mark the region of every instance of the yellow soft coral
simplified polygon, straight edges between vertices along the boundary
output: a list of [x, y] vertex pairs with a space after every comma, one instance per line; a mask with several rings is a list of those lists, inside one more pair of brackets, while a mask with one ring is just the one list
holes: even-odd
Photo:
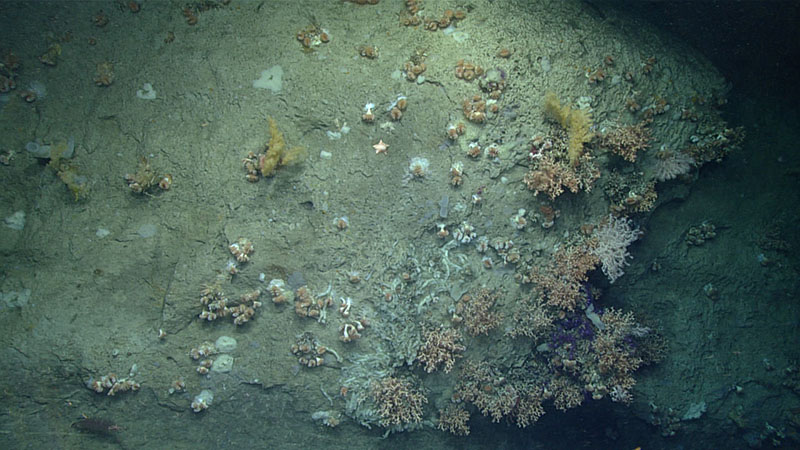
[[568, 154], [569, 160], [572, 166], [577, 166], [583, 151], [583, 145], [591, 140], [592, 136], [590, 129], [592, 124], [590, 112], [580, 109], [573, 109], [568, 105], [562, 105], [556, 96], [553, 92], [548, 92], [545, 96], [544, 107], [545, 115], [559, 123], [567, 132], [569, 137], [568, 146]]
[[67, 187], [73, 196], [73, 198], [76, 202], [85, 198], [88, 196], [88, 181], [86, 177], [78, 174], [77, 168], [62, 156], [68, 151], [68, 145], [67, 141], [61, 141], [51, 146], [50, 159], [48, 167], [52, 169]]
[[285, 138], [278, 128], [277, 124], [272, 117], [268, 117], [270, 136], [269, 144], [267, 146], [265, 154], [259, 158], [259, 170], [263, 176], [273, 176], [278, 167], [288, 165], [299, 161], [305, 154], [304, 148], [298, 146], [287, 149]]

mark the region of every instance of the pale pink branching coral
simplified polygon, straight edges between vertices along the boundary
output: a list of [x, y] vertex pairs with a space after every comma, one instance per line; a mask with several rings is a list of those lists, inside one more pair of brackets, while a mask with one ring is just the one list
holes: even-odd
[[529, 274], [523, 278], [524, 282], [534, 283], [542, 292], [546, 299], [546, 304], [566, 311], [573, 311], [582, 299], [581, 287], [588, 279], [587, 273], [595, 268], [598, 262], [598, 257], [588, 245], [581, 245], [568, 248], [563, 247], [553, 254], [551, 261], [546, 267], [533, 266]]
[[470, 431], [468, 424], [470, 414], [465, 408], [463, 404], [453, 404], [440, 411], [437, 427], [439, 430], [446, 431], [458, 436], [464, 436], [469, 435]]
[[494, 310], [493, 307], [500, 295], [484, 288], [473, 295], [467, 294], [463, 295], [456, 305], [454, 317], [458, 323], [463, 320], [468, 332], [473, 336], [484, 334], [488, 335], [489, 331], [497, 327], [503, 320], [503, 314]]
[[423, 335], [424, 342], [418, 353], [417, 358], [424, 367], [425, 371], [429, 373], [441, 367], [445, 373], [449, 373], [452, 369], [456, 359], [462, 357], [461, 353], [466, 349], [461, 343], [463, 339], [459, 331], [452, 329], [446, 329], [441, 327], [434, 329], [425, 331]]
[[617, 154], [629, 162], [636, 162], [637, 152], [647, 149], [652, 138], [650, 130], [647, 127], [653, 120], [646, 120], [637, 124], [624, 126], [613, 129], [600, 137], [599, 144], [603, 147], [609, 148], [613, 153]]
[[667, 150], [663, 149], [656, 153], [654, 166], [655, 178], [658, 181], [664, 181], [676, 178], [687, 173], [696, 165], [696, 161], [689, 154]]
[[429, 401], [421, 390], [413, 386], [409, 381], [392, 377], [387, 377], [373, 383], [372, 388], [372, 397], [378, 407], [378, 414], [381, 418], [380, 424], [387, 427], [397, 425], [403, 425], [422, 422], [423, 405]]
[[594, 233], [596, 240], [595, 246], [591, 249], [592, 253], [598, 257], [602, 265], [602, 271], [608, 278], [611, 284], [624, 274], [624, 267], [628, 265], [627, 258], [631, 257], [626, 248], [634, 241], [637, 240], [642, 233], [638, 228], [633, 228], [630, 220], [623, 217], [619, 218], [609, 215], [608, 220], [601, 224], [596, 228]]

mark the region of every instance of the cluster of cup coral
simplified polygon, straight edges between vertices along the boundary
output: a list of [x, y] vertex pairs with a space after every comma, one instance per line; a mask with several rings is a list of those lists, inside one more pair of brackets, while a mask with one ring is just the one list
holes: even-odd
[[114, 79], [114, 67], [112, 62], [106, 61], [97, 64], [96, 69], [96, 75], [94, 79], [95, 85], [99, 87], [108, 87], [113, 83]]
[[296, 290], [294, 298], [295, 304], [295, 311], [298, 316], [303, 317], [309, 317], [317, 319], [321, 323], [325, 323], [327, 314], [327, 308], [332, 305], [333, 299], [328, 295], [321, 295], [314, 299], [307, 286], [301, 286]]
[[339, 327], [340, 334], [339, 339], [344, 343], [351, 342], [360, 338], [361, 334], [364, 330], [368, 324], [367, 320], [364, 318], [362, 318], [357, 320], [346, 322]]
[[172, 184], [173, 178], [171, 174], [158, 175], [152, 167], [148, 158], [141, 157], [136, 172], [125, 174], [124, 178], [128, 186], [134, 194], [149, 194], [156, 187], [162, 190], [169, 190]]
[[7, 51], [0, 62], [0, 93], [4, 93], [8, 92], [16, 87], [16, 80], [20, 66], [19, 58], [11, 51]]
[[205, 286], [201, 292], [200, 304], [204, 307], [198, 317], [204, 320], [211, 321], [228, 316], [232, 317], [234, 325], [242, 325], [248, 322], [254, 317], [256, 310], [263, 305], [258, 299], [261, 294], [260, 290], [254, 290], [241, 295], [238, 303], [229, 306], [229, 300], [219, 286], [219, 284]]
[[323, 43], [328, 43], [330, 40], [330, 36], [328, 31], [313, 23], [297, 33], [296, 38], [302, 45], [305, 50], [312, 50]]
[[99, 379], [92, 379], [87, 383], [87, 387], [98, 393], [105, 393], [109, 396], [113, 396], [120, 392], [133, 391], [138, 391], [141, 385], [132, 379], [122, 378], [118, 378], [116, 374], [110, 373], [103, 376]]
[[273, 302], [276, 304], [283, 304], [294, 300], [294, 292], [286, 286], [285, 281], [281, 279], [272, 279], [269, 283], [267, 288], [272, 297]]
[[196, 370], [199, 375], [207, 375], [214, 362], [210, 357], [219, 353], [219, 352], [214, 343], [208, 342], [204, 342], [198, 347], [191, 349], [189, 355], [192, 359], [200, 362]]
[[237, 263], [243, 264], [249, 262], [250, 256], [254, 251], [254, 247], [251, 241], [245, 238], [240, 238], [237, 242], [230, 244], [228, 248], [236, 261], [230, 260], [227, 266], [227, 270], [231, 275], [235, 275], [239, 269]]
[[209, 390], [203, 390], [195, 397], [190, 405], [193, 411], [193, 412], [197, 413], [206, 410], [212, 403], [214, 397], [213, 393]]
[[325, 363], [325, 355], [330, 353], [335, 356], [338, 361], [341, 361], [341, 357], [333, 350], [319, 343], [317, 339], [310, 332], [306, 332], [299, 336], [295, 344], [291, 345], [291, 351], [293, 355], [298, 356], [298, 364], [309, 368], [318, 367]]

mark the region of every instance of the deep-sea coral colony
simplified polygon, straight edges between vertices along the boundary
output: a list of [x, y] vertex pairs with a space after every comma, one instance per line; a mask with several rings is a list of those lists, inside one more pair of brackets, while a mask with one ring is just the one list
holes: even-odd
[[446, 132], [447, 137], [451, 140], [455, 141], [459, 137], [465, 133], [466, 127], [462, 121], [457, 124], [452, 124], [448, 125]]
[[364, 113], [362, 115], [362, 121], [369, 123], [373, 122], [375, 118], [374, 110], [375, 106], [375, 104], [370, 102], [370, 103], [365, 104], [364, 108], [363, 109]]
[[716, 228], [714, 224], [708, 221], [705, 221], [698, 225], [690, 227], [686, 233], [685, 242], [690, 246], [698, 246], [702, 245], [707, 241], [713, 239], [716, 235]]
[[506, 87], [506, 73], [501, 69], [495, 68], [486, 71], [484, 75], [477, 80], [480, 88], [489, 98], [486, 103], [488, 111], [491, 113], [496, 113], [500, 110], [497, 102], [501, 97]]
[[203, 390], [196, 396], [195, 396], [190, 406], [195, 413], [201, 412], [207, 409], [212, 404], [213, 398], [213, 393], [209, 390]]
[[340, 217], [335, 217], [333, 220], [333, 224], [336, 229], [341, 230], [346, 230], [349, 226], [349, 220], [347, 216], [338, 216]]
[[169, 394], [180, 393], [185, 392], [186, 388], [185, 380], [182, 377], [177, 379], [173, 380], [168, 391]]
[[[544, 399], [553, 397], [552, 391], [560, 387], [554, 382], [546, 389], [503, 377], [499, 371], [485, 362], [475, 364], [469, 362], [464, 365], [454, 396], [460, 400], [472, 403], [486, 416], [491, 416], [492, 422], [499, 422], [504, 416], [512, 420], [521, 428], [537, 421], [544, 413], [541, 403]], [[458, 411], [464, 408], [462, 404], [445, 410], [444, 417], [440, 418], [440, 429], [446, 429], [457, 434], [467, 435], [470, 430], [466, 424], [469, 416]], [[579, 399], [582, 398], [579, 390], [575, 390]]]
[[643, 74], [648, 75], [652, 72], [654, 67], [657, 62], [657, 59], [653, 56], [649, 56], [641, 65]]
[[510, 218], [511, 223], [516, 229], [521, 230], [527, 225], [527, 220], [525, 217], [526, 211], [524, 208], [520, 208], [517, 213]]
[[114, 79], [114, 73], [113, 69], [114, 67], [111, 62], [105, 61], [97, 64], [96, 69], [96, 75], [94, 79], [95, 85], [101, 87], [105, 87], [109, 86], [113, 83]]
[[98, 393], [105, 393], [109, 396], [113, 396], [120, 392], [133, 391], [138, 391], [140, 388], [140, 384], [129, 378], [118, 378], [113, 372], [96, 379], [91, 379], [87, 384], [88, 388]]
[[427, 54], [422, 50], [416, 50], [409, 59], [410, 60], [405, 61], [403, 68], [405, 77], [408, 81], [416, 81], [427, 68], [425, 61]]
[[24, 90], [20, 92], [20, 97], [27, 103], [31, 103], [35, 101], [40, 98], [40, 90], [32, 85], [29, 89]]
[[503, 314], [492, 310], [499, 295], [486, 289], [481, 289], [474, 295], [464, 294], [457, 303], [453, 315], [452, 320], [456, 323], [464, 323], [468, 332], [474, 336], [481, 334], [486, 334], [500, 324], [503, 318]]
[[274, 304], [279, 305], [294, 301], [294, 292], [286, 286], [285, 281], [281, 279], [272, 279], [269, 283], [267, 289], [271, 296]]
[[294, 298], [294, 305], [295, 313], [301, 317], [310, 317], [316, 319], [321, 323], [325, 323], [327, 315], [327, 308], [333, 304], [333, 300], [331, 296], [326, 294], [318, 296], [315, 300], [307, 286], [301, 286], [295, 291]]
[[325, 346], [320, 344], [316, 338], [308, 331], [297, 337], [296, 343], [292, 345], [290, 349], [292, 354], [298, 357], [298, 363], [302, 366], [310, 368], [318, 367], [324, 365], [324, 355], [327, 354], [329, 349]]
[[473, 81], [477, 77], [483, 76], [485, 72], [483, 68], [480, 66], [471, 62], [466, 61], [463, 59], [459, 59], [455, 68], [454, 73], [456, 78], [469, 82]]
[[79, 174], [76, 166], [63, 156], [72, 152], [71, 147], [74, 147], [74, 142], [68, 141], [61, 141], [52, 145], [50, 151], [50, 160], [47, 165], [48, 168], [52, 169], [66, 186], [72, 195], [74, 200], [78, 201], [88, 196], [89, 186], [87, 177]]
[[584, 152], [584, 146], [594, 135], [591, 131], [591, 118], [588, 112], [581, 109], [574, 109], [567, 105], [562, 106], [554, 94], [548, 93], [545, 98], [545, 115], [562, 126], [567, 136], [563, 138], [563, 133], [557, 133], [548, 138], [537, 136], [533, 138], [529, 154], [531, 169], [524, 177], [525, 185], [537, 195], [541, 192], [546, 193], [552, 201], [566, 189], [574, 193], [580, 190], [590, 191], [594, 182], [599, 178], [600, 172], [593, 163], [592, 155]]
[[445, 10], [439, 18], [421, 16], [422, 7], [420, 0], [406, 0], [406, 13], [409, 15], [403, 19], [402, 23], [406, 26], [417, 26], [422, 24], [424, 29], [430, 31], [435, 31], [446, 28], [460, 20], [466, 19], [466, 13], [460, 10], [455, 10], [449, 9]]
[[244, 263], [249, 262], [250, 255], [254, 252], [254, 247], [252, 243], [249, 239], [244, 238], [240, 238], [237, 242], [230, 244], [228, 248], [230, 252], [234, 257], [238, 263]]
[[691, 156], [683, 152], [678, 152], [669, 150], [663, 145], [660, 150], [655, 155], [654, 176], [657, 181], [667, 181], [689, 173], [690, 171], [697, 163]]
[[594, 229], [594, 235], [596, 240], [591, 252], [598, 257], [602, 265], [602, 271], [609, 279], [610, 283], [614, 283], [614, 281], [624, 274], [623, 268], [628, 265], [627, 258], [631, 257], [627, 250], [627, 248], [631, 243], [639, 238], [643, 233], [637, 228], [632, 228], [632, 222], [626, 218], [618, 218], [610, 213], [606, 220]]
[[471, 242], [477, 235], [474, 227], [465, 221], [459, 225], [453, 233], [453, 237], [458, 243], [463, 244], [467, 244]]
[[15, 157], [15, 152], [12, 150], [8, 150], [1, 154], [0, 155], [0, 164], [6, 166], [10, 165], [13, 160]]
[[198, 317], [202, 320], [213, 321], [219, 318], [232, 317], [234, 325], [242, 325], [248, 322], [254, 317], [256, 310], [262, 306], [262, 302], [258, 300], [261, 294], [261, 290], [255, 290], [242, 294], [236, 303], [232, 305], [228, 298], [221, 289], [219, 280], [215, 284], [204, 286], [200, 294], [200, 303], [203, 309]]
[[451, 165], [450, 172], [450, 184], [455, 187], [460, 186], [462, 183], [463, 171], [464, 173], [463, 167], [463, 163], [460, 161], [456, 161]]
[[19, 58], [11, 51], [6, 51], [0, 62], [0, 93], [6, 93], [15, 88], [16, 86], [16, 80], [20, 66]]
[[426, 372], [430, 373], [440, 368], [447, 374], [451, 371], [457, 358], [461, 358], [463, 352], [467, 349], [462, 344], [463, 338], [460, 332], [454, 329], [447, 329], [440, 327], [428, 330], [423, 333], [423, 344], [419, 349], [417, 355], [417, 359], [424, 368]]
[[499, 145], [496, 143], [491, 143], [485, 148], [484, 152], [488, 159], [495, 160], [499, 158], [499, 154], [500, 150]]
[[554, 93], [548, 92], [545, 96], [544, 110], [547, 117], [557, 122], [567, 131], [569, 139], [568, 149], [567, 151], [570, 164], [574, 167], [578, 165], [584, 150], [583, 145], [590, 141], [592, 137], [590, 129], [592, 124], [590, 113], [582, 109], [578, 109], [572, 108], [568, 105], [562, 105]]
[[367, 45], [363, 46], [360, 46], [358, 50], [360, 56], [369, 59], [374, 59], [378, 58], [379, 54], [377, 47], [372, 45]]
[[442, 223], [438, 223], [436, 226], [437, 228], [436, 235], [441, 239], [445, 239], [450, 234], [446, 227], [446, 224]]
[[413, 385], [409, 381], [392, 377], [387, 377], [373, 383], [371, 390], [372, 398], [377, 406], [381, 425], [387, 427], [417, 423], [422, 420], [423, 406], [428, 400], [424, 393]]
[[479, 158], [482, 154], [482, 150], [478, 142], [470, 142], [468, 145], [467, 154], [470, 158], [475, 159]]
[[198, 22], [198, 17], [194, 11], [190, 8], [186, 7], [182, 9], [182, 13], [186, 20], [186, 23], [191, 26], [196, 25]]
[[198, 361], [198, 366], [195, 371], [200, 375], [207, 375], [213, 365], [214, 361], [211, 357], [219, 353], [219, 352], [214, 343], [206, 341], [201, 344], [201, 345], [190, 350], [189, 355], [193, 360]]
[[273, 176], [278, 168], [296, 163], [302, 159], [305, 154], [305, 149], [301, 147], [297, 146], [289, 148], [286, 144], [283, 134], [278, 128], [277, 124], [272, 117], [268, 117], [270, 137], [269, 141], [261, 153], [251, 152], [242, 160], [243, 166], [246, 171], [246, 179], [251, 182], [257, 182], [260, 178], [260, 176], [269, 177]]
[[128, 173], [123, 176], [131, 191], [136, 194], [147, 194], [151, 193], [153, 189], [158, 188], [162, 190], [168, 190], [171, 188], [173, 179], [171, 174], [166, 174], [159, 176], [155, 170], [151, 166], [149, 159], [145, 157], [141, 157], [135, 174]]
[[403, 114], [407, 107], [407, 98], [401, 94], [390, 106], [389, 109], [390, 118], [394, 121], [398, 121], [402, 118]]
[[472, 97], [464, 100], [462, 103], [462, 110], [466, 119], [474, 123], [483, 123], [486, 119], [486, 102], [481, 96], [476, 94]]
[[302, 44], [304, 50], [311, 51], [323, 43], [328, 43], [330, 40], [329, 32], [325, 29], [313, 23], [297, 33], [296, 36], [297, 40]]
[[60, 44], [56, 43], [52, 43], [48, 48], [39, 58], [39, 61], [45, 65], [50, 66], [55, 66], [58, 62], [58, 60], [62, 50]]
[[629, 125], [615, 128], [601, 136], [599, 142], [601, 146], [607, 148], [627, 161], [631, 162], [635, 162], [639, 151], [646, 150], [649, 146], [651, 135], [650, 131], [647, 127], [651, 121], [645, 120], [634, 125]]
[[548, 305], [566, 312], [574, 311], [578, 302], [582, 301], [581, 288], [588, 279], [587, 273], [595, 269], [599, 261], [598, 256], [593, 253], [589, 245], [579, 245], [568, 248], [562, 247], [554, 254], [546, 267], [532, 267], [528, 275], [523, 277], [523, 283], [534, 283], [541, 291]]
[[92, 16], [91, 20], [94, 25], [99, 28], [105, 27], [110, 21], [108, 15], [101, 10]]
[[695, 136], [691, 138], [691, 143], [685, 151], [695, 161], [699, 164], [713, 161], [718, 163], [728, 154], [733, 150], [739, 147], [745, 137], [744, 127], [737, 127], [735, 128], [724, 128], [718, 131], [710, 133], [701, 137]]
[[458, 61], [455, 70], [455, 77], [469, 82], [477, 78], [482, 91], [488, 94], [489, 99], [485, 100], [478, 94], [466, 99], [462, 103], [462, 108], [465, 118], [470, 121], [476, 123], [482, 123], [487, 120], [489, 113], [496, 114], [499, 110], [499, 106], [497, 102], [506, 86], [505, 76], [505, 72], [499, 69], [493, 69], [486, 71], [480, 66], [467, 62], [462, 59]]
[[340, 334], [339, 338], [343, 343], [351, 342], [360, 338], [361, 336], [360, 332], [364, 331], [367, 325], [366, 319], [362, 318], [347, 322], [341, 325], [339, 330]]
[[445, 409], [440, 411], [439, 418], [437, 425], [437, 429], [448, 432], [457, 436], [467, 436], [470, 432], [468, 421], [470, 417], [470, 413], [465, 408], [463, 403], [448, 405]]
[[407, 174], [411, 179], [419, 179], [423, 178], [428, 175], [429, 171], [429, 167], [430, 163], [426, 158], [418, 157], [413, 157], [410, 162]]

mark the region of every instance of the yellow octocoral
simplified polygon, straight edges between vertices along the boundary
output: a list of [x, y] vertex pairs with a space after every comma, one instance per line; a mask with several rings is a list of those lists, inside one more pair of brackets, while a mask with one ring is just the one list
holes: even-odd
[[552, 91], [545, 94], [544, 108], [546, 116], [558, 122], [567, 132], [569, 137], [568, 148], [568, 154], [569, 160], [572, 166], [577, 166], [583, 151], [583, 145], [591, 140], [592, 134], [590, 130], [592, 124], [590, 112], [580, 109], [574, 109], [567, 105], [562, 105], [556, 96]]
[[74, 166], [69, 165], [65, 165], [57, 172], [57, 176], [64, 182], [76, 202], [86, 198], [89, 192], [88, 181], [86, 177], [78, 174]]
[[270, 139], [265, 152], [259, 159], [259, 170], [263, 176], [273, 176], [278, 167], [292, 164], [302, 159], [305, 154], [305, 149], [299, 146], [287, 148], [285, 139], [282, 132], [279, 131], [277, 124], [272, 117], [268, 117], [270, 135]]
[[75, 166], [63, 158], [63, 154], [68, 151], [68, 145], [67, 141], [61, 141], [51, 146], [50, 159], [48, 165], [65, 184], [73, 196], [73, 198], [76, 202], [87, 197], [89, 189], [88, 184], [88, 180], [84, 175], [79, 175]]

